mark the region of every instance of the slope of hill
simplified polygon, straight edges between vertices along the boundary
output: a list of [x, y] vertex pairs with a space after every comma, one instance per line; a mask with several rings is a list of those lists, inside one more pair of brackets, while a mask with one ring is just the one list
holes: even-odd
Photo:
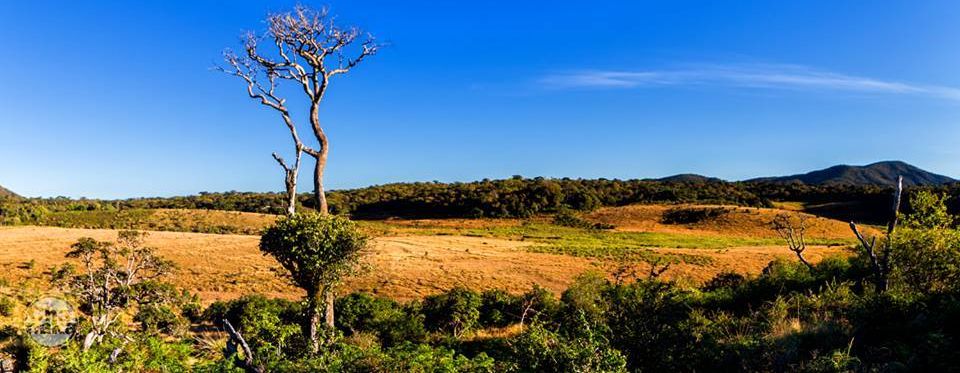
[[958, 181], [949, 177], [929, 172], [901, 161], [884, 161], [862, 166], [839, 165], [803, 174], [779, 177], [767, 177], [748, 180], [750, 182], [797, 183], [817, 185], [890, 185], [895, 182], [898, 175], [904, 176], [904, 185], [908, 186], [925, 185], [941, 185]]
[[0, 186], [0, 198], [10, 197], [15, 198], [20, 198], [20, 196], [7, 189], [2, 186]]

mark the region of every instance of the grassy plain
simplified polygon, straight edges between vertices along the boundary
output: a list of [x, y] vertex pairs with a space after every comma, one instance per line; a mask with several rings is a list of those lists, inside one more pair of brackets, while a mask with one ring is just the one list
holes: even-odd
[[[499, 288], [521, 293], [536, 283], [558, 293], [567, 287], [577, 275], [590, 270], [608, 274], [624, 265], [645, 273], [653, 263], [672, 263], [664, 277], [700, 283], [725, 270], [754, 275], [775, 258], [792, 256], [769, 229], [769, 219], [784, 210], [732, 208], [720, 216], [691, 224], [664, 224], [662, 215], [678, 206], [630, 206], [598, 210], [584, 218], [616, 225], [612, 231], [564, 227], [551, 224], [549, 217], [510, 219], [381, 220], [360, 222], [363, 229], [374, 237], [366, 273], [346, 283], [343, 290], [364, 290], [402, 299], [412, 299], [460, 285], [478, 289]], [[200, 295], [206, 301], [226, 299], [253, 292], [292, 298], [300, 297], [299, 292], [277, 276], [279, 264], [259, 252], [257, 232], [277, 219], [271, 215], [215, 211], [175, 210], [146, 210], [128, 213], [124, 228], [211, 231], [212, 227], [231, 226], [230, 230], [249, 234], [212, 234], [152, 231], [147, 242], [179, 265], [179, 272], [171, 278], [174, 283]], [[115, 240], [117, 230], [22, 226], [0, 228], [0, 278], [8, 284], [17, 283], [34, 292], [45, 291], [49, 268], [63, 263], [68, 246], [84, 235], [103, 240]], [[816, 261], [828, 255], [846, 255], [845, 246], [854, 242], [845, 236], [843, 222], [811, 218], [809, 259]], [[88, 212], [70, 212], [71, 224], [103, 225], [104, 217]]]

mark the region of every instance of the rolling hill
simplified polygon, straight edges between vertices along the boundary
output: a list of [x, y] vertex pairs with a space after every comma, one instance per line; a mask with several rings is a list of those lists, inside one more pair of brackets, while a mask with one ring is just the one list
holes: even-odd
[[718, 178], [705, 176], [697, 174], [691, 174], [678, 174], [657, 179], [652, 179], [655, 181], [671, 183], [700, 183], [723, 182], [723, 180]]
[[15, 198], [19, 198], [20, 196], [13, 192], [7, 189], [2, 186], [0, 186], [0, 198], [10, 197]]
[[890, 185], [894, 183], [898, 175], [903, 175], [905, 186], [929, 185], [940, 185], [957, 182], [957, 180], [941, 175], [932, 173], [901, 161], [884, 161], [862, 166], [839, 165], [802, 174], [778, 177], [769, 177], [746, 180], [750, 182], [797, 183], [816, 185]]

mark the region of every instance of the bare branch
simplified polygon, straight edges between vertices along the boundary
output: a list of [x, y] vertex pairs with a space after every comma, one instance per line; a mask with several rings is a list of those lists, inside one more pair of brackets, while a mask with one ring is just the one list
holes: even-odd
[[773, 219], [772, 224], [774, 231], [783, 239], [787, 242], [790, 251], [794, 252], [800, 261], [812, 271], [813, 265], [807, 261], [803, 254], [806, 249], [805, 233], [806, 227], [806, 216], [801, 215], [796, 219], [792, 219], [788, 214], [779, 214]]
[[870, 259], [875, 276], [881, 276], [884, 271], [879, 261], [875, 251], [876, 237], [873, 237], [869, 243], [862, 234], [857, 226], [854, 222], [850, 222], [850, 227], [858, 239]]
[[889, 258], [893, 248], [893, 235], [899, 221], [899, 211], [901, 204], [903, 184], [903, 176], [898, 176], [898, 178], [894, 198], [890, 220], [887, 227], [887, 236], [886, 249], [881, 260], [882, 267], [887, 268], [889, 264]]
[[232, 325], [225, 317], [222, 321], [230, 337], [231, 343], [235, 343], [240, 346], [244, 355], [244, 365], [249, 369], [255, 372], [264, 372], [265, 370], [261, 367], [257, 366], [251, 349], [243, 337]]
[[658, 278], [669, 269], [672, 263], [668, 262], [662, 265], [660, 264], [664, 261], [657, 259], [653, 264], [652, 262], [649, 274], [649, 279], [654, 279]]
[[902, 196], [903, 184], [903, 177], [898, 175], [892, 207], [891, 216], [887, 226], [884, 249], [881, 257], [878, 257], [876, 243], [876, 237], [873, 237], [869, 243], [854, 222], [850, 222], [850, 227], [861, 244], [870, 259], [874, 274], [874, 279], [877, 293], [882, 293], [887, 289], [890, 270], [889, 265], [889, 256], [893, 249], [893, 235], [898, 224]]
[[280, 156], [275, 152], [273, 153], [272, 154], [273, 158], [277, 161], [284, 170], [289, 172], [292, 168], [288, 167], [283, 158]]

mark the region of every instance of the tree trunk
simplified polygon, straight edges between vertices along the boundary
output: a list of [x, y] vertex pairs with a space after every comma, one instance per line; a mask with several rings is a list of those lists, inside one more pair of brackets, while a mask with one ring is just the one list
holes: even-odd
[[314, 174], [314, 195], [316, 203], [316, 209], [318, 213], [325, 215], [329, 213], [327, 202], [323, 185], [324, 172], [329, 152], [329, 142], [325, 133], [322, 128], [319, 118], [319, 108], [326, 86], [326, 80], [327, 76], [323, 74], [323, 80], [321, 85], [314, 93], [313, 101], [310, 108], [310, 121], [313, 132], [317, 140], [319, 146], [318, 151], [307, 152], [316, 159]]
[[295, 215], [296, 209], [296, 184], [297, 172], [288, 172], [286, 179], [287, 205], [287, 215], [291, 216]]
[[320, 155], [316, 159], [316, 164], [314, 172], [314, 195], [316, 203], [316, 208], [319, 213], [324, 215], [328, 214], [328, 207], [323, 184], [323, 180], [326, 162], [327, 160], [327, 149], [325, 145], [320, 151]]
[[295, 190], [289, 191], [288, 189], [288, 193], [287, 216], [291, 216], [295, 215], [296, 197], [296, 195]]
[[321, 294], [317, 290], [308, 291], [308, 301], [306, 333], [309, 339], [311, 351], [315, 353], [319, 351], [318, 328], [320, 321], [320, 313], [319, 309], [322, 303]]
[[334, 307], [335, 295], [332, 289], [327, 289], [325, 296], [325, 322], [327, 327], [331, 329], [335, 327], [334, 312]]
[[288, 166], [281, 156], [276, 153], [271, 154], [277, 162], [282, 168], [284, 172], [284, 178], [286, 194], [286, 210], [288, 216], [293, 216], [296, 212], [296, 193], [299, 170], [301, 162], [302, 150], [302, 146], [296, 136], [294, 136], [295, 140], [297, 141], [295, 162], [292, 167]]
[[97, 333], [94, 331], [88, 332], [85, 336], [82, 347], [82, 351], [88, 351], [93, 345], [97, 337]]

